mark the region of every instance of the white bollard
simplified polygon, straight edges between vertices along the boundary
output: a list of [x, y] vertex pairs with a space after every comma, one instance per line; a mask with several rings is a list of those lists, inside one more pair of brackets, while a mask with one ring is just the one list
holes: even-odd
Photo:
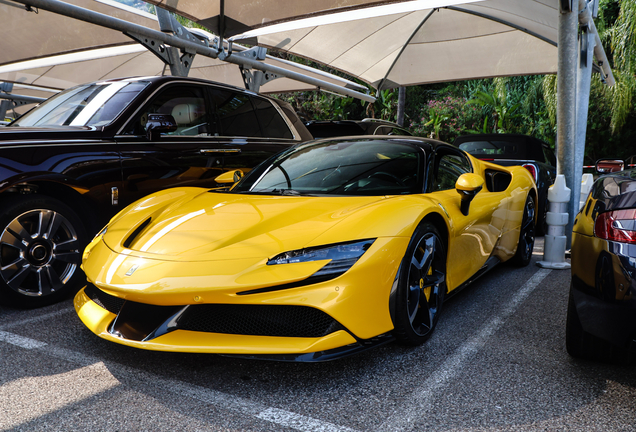
[[594, 180], [593, 175], [589, 173], [585, 173], [582, 178], [580, 194], [580, 199], [579, 212], [585, 203], [588, 195], [592, 187]]
[[566, 187], [565, 179], [564, 175], [557, 175], [555, 183], [549, 188], [548, 192], [549, 210], [546, 216], [546, 221], [548, 226], [548, 230], [544, 237], [544, 252], [543, 261], [539, 261], [537, 265], [543, 268], [558, 269], [569, 269], [571, 265], [565, 261], [565, 251], [567, 240], [565, 233], [565, 228], [568, 222], [568, 217], [567, 208], [571, 194], [571, 190]]

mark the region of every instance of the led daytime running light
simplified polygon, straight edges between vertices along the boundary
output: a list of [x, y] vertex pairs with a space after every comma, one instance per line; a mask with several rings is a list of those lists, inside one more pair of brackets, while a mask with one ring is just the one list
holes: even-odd
[[343, 267], [350, 268], [366, 251], [374, 241], [374, 239], [366, 239], [366, 240], [336, 244], [311, 248], [296, 250], [282, 253], [268, 260], [267, 265], [274, 265], [326, 260], [332, 260], [326, 267], [339, 267], [341, 272]]

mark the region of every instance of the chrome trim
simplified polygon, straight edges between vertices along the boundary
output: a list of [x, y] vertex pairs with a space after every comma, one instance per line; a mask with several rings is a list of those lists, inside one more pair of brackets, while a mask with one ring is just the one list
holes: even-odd
[[114, 206], [118, 205], [119, 192], [117, 187], [112, 187], [111, 190], [111, 204]]
[[225, 154], [230, 153], [241, 153], [241, 149], [199, 149], [200, 153], [204, 154], [213, 153], [221, 153]]

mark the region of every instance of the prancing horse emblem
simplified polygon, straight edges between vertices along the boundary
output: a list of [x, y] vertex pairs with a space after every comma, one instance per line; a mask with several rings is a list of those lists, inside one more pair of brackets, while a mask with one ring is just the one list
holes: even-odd
[[128, 271], [125, 275], [127, 276], [131, 276], [138, 268], [139, 266], [138, 264], [134, 264]]

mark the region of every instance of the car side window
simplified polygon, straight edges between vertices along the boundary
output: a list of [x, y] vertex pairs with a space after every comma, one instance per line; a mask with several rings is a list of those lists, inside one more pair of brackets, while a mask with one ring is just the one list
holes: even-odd
[[458, 179], [462, 174], [472, 172], [472, 168], [470, 163], [467, 158], [460, 154], [452, 153], [438, 153], [433, 179], [430, 186], [431, 192], [451, 189], [455, 188], [456, 183]]
[[255, 107], [258, 119], [262, 132], [265, 137], [276, 138], [281, 138], [292, 139], [293, 136], [287, 124], [279, 112], [269, 100], [253, 96], [252, 101]]
[[145, 126], [148, 118], [148, 114], [165, 114], [172, 115], [177, 125], [177, 130], [164, 135], [187, 136], [206, 136], [215, 134], [210, 129], [210, 125], [209, 120], [210, 116], [206, 106], [204, 92], [202, 88], [194, 86], [169, 86], [159, 92], [141, 112], [124, 133], [126, 134], [141, 135], [145, 134]]
[[226, 136], [253, 137], [261, 137], [263, 136], [252, 101], [249, 95], [222, 89], [212, 89], [212, 98], [213, 102], [216, 107], [216, 116], [215, 120], [218, 125], [219, 135]]
[[556, 167], [556, 158], [554, 152], [549, 148], [545, 146], [543, 146], [543, 152], [547, 163], [551, 165]]

